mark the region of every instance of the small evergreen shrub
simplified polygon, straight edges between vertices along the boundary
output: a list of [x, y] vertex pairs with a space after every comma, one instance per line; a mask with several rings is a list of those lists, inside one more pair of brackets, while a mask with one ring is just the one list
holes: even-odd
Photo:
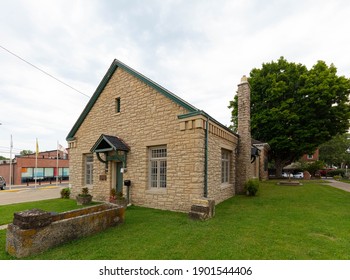
[[259, 189], [260, 184], [258, 179], [251, 179], [245, 183], [245, 190], [247, 195], [250, 196], [255, 196]]
[[82, 187], [82, 192], [78, 195], [83, 197], [90, 196], [88, 187], [84, 187], [83, 189]]
[[70, 198], [70, 194], [71, 194], [70, 188], [63, 188], [60, 193], [61, 194], [61, 198], [69, 199]]

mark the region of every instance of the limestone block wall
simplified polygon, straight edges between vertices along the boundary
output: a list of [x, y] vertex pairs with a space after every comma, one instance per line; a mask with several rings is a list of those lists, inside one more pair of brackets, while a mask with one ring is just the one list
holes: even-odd
[[[127, 157], [127, 171], [123, 176], [123, 180], [131, 180], [131, 203], [143, 206], [180, 211], [189, 211], [191, 204], [190, 199], [200, 196], [202, 192], [203, 170], [200, 168], [204, 143], [202, 130], [196, 129], [181, 131], [178, 116], [189, 112], [185, 109], [161, 94], [151, 87], [122, 69], [118, 67], [75, 135], [75, 140], [70, 143], [71, 152], [70, 167], [70, 174], [73, 196], [79, 193], [85, 185], [84, 155], [89, 154], [91, 148], [102, 134], [117, 136], [124, 140], [130, 147]], [[149, 189], [149, 161], [148, 157], [149, 147], [167, 146], [167, 189]], [[108, 200], [110, 189], [115, 181], [114, 162], [109, 163], [108, 171], [106, 174], [104, 164], [98, 161], [94, 154], [93, 177], [94, 183], [88, 186], [95, 200]], [[115, 98], [120, 98], [120, 112], [115, 111]], [[100, 180], [100, 175], [106, 175], [106, 180]]]
[[[69, 143], [70, 151], [70, 176], [73, 196], [78, 194], [85, 185], [85, 167], [84, 160], [101, 134], [116, 136], [122, 139], [130, 148], [127, 157], [127, 172], [123, 174], [123, 180], [131, 180], [130, 195], [130, 202], [136, 205], [169, 210], [189, 212], [193, 199], [202, 198], [204, 193], [205, 163], [205, 139], [207, 118], [202, 114], [179, 118], [179, 116], [189, 114], [187, 110], [146, 83], [121, 68], [117, 68], [92, 108], [75, 134], [75, 139]], [[237, 153], [238, 137], [211, 119], [209, 123], [208, 172], [208, 193], [209, 197], [219, 202], [235, 195]], [[101, 163], [94, 154], [93, 183], [87, 186], [95, 200], [107, 201], [109, 197], [110, 189], [116, 186], [116, 162], [109, 161], [107, 172], [104, 163]], [[167, 147], [167, 188], [150, 188], [150, 171], [149, 148], [160, 146]], [[230, 167], [230, 179], [228, 184], [221, 184], [221, 154], [222, 148], [231, 152]], [[120, 111], [116, 111], [115, 100], [120, 100]]]
[[[214, 199], [217, 204], [235, 195], [236, 175], [236, 162], [237, 138], [227, 139], [222, 138], [214, 134], [210, 133], [208, 150], [209, 154], [208, 163], [208, 195], [210, 199]], [[229, 151], [231, 156], [230, 160], [229, 183], [222, 183], [222, 173], [221, 175], [222, 167], [222, 150]]]

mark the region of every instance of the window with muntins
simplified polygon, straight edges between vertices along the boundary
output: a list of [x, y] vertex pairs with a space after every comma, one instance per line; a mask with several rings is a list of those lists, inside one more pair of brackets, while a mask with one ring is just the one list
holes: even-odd
[[153, 188], [157, 188], [162, 189], [166, 188], [167, 182], [167, 150], [166, 146], [162, 146], [160, 147], [153, 147], [149, 149], [149, 158], [150, 162], [149, 166], [150, 170], [149, 169], [150, 179], [150, 187]]
[[221, 176], [222, 178], [221, 183], [229, 183], [230, 173], [230, 164], [231, 152], [226, 150], [222, 150], [221, 157]]
[[92, 185], [93, 183], [93, 155], [86, 155], [85, 158], [85, 184], [88, 185]]

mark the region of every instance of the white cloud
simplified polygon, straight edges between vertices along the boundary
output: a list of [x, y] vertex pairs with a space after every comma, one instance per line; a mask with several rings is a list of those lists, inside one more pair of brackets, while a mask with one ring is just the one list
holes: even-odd
[[[0, 44], [77, 89], [91, 96], [114, 58], [119, 59], [199, 108], [206, 111], [227, 126], [230, 120], [230, 112], [227, 106], [234, 95], [242, 75], [248, 75], [251, 69], [284, 55], [287, 60], [304, 64], [310, 67], [320, 60], [335, 64], [341, 75], [349, 76], [349, 51], [350, 40], [348, 34], [350, 3], [341, 0], [331, 1], [296, 0], [292, 1], [225, 0], [163, 1], [159, 0], [141, 1], [120, 0], [116, 1], [19, 1], [13, 0], [2, 4], [0, 12], [0, 25], [3, 29]], [[1, 98], [0, 133], [0, 153], [9, 146], [10, 133], [14, 135], [14, 146], [19, 149], [34, 149], [35, 137], [39, 138], [42, 149], [55, 149], [56, 141], [64, 142], [66, 136], [88, 101], [85, 97], [45, 75], [0, 48], [0, 94]]]

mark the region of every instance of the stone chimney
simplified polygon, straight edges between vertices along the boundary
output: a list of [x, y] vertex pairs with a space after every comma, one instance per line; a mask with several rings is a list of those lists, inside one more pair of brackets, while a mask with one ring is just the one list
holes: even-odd
[[237, 131], [239, 135], [237, 162], [236, 175], [236, 194], [244, 194], [244, 185], [251, 177], [251, 139], [250, 116], [250, 86], [247, 77], [243, 76], [241, 79], [241, 83], [238, 85], [238, 89], [237, 93], [238, 97], [238, 126]]

